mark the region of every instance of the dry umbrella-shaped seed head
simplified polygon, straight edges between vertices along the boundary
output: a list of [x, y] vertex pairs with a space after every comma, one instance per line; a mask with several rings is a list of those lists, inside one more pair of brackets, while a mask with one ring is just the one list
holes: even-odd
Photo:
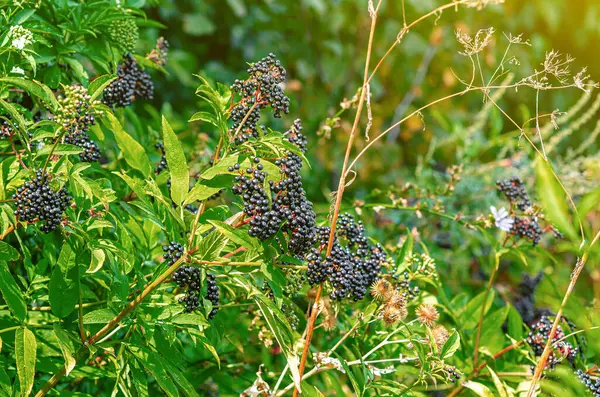
[[448, 331], [444, 326], [440, 325], [436, 325], [431, 330], [433, 337], [438, 349], [440, 349], [445, 344], [449, 337], [449, 333]]
[[384, 279], [379, 279], [371, 285], [370, 291], [371, 289], [371, 295], [377, 300], [385, 300], [391, 297], [392, 294], [394, 293], [392, 285], [388, 281]]
[[416, 309], [416, 313], [418, 317], [418, 321], [422, 324], [428, 327], [432, 327], [439, 318], [439, 314], [437, 310], [433, 305], [429, 304], [422, 304]]

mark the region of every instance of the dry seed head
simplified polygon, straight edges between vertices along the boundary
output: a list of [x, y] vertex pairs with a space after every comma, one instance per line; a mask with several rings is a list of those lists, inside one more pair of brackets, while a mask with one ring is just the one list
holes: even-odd
[[416, 313], [418, 317], [418, 321], [425, 326], [430, 327], [439, 319], [439, 314], [437, 310], [433, 305], [429, 304], [422, 304], [416, 309]]
[[398, 291], [394, 291], [394, 293], [390, 296], [388, 301], [386, 302], [386, 306], [389, 307], [393, 307], [398, 309], [402, 309], [406, 310], [406, 300]]
[[391, 284], [387, 280], [383, 279], [379, 279], [371, 285], [371, 295], [377, 300], [385, 300], [389, 299], [394, 292]]
[[405, 306], [400, 307], [388, 306], [384, 309], [382, 318], [386, 324], [391, 325], [406, 318], [408, 313]]
[[444, 344], [445, 344], [449, 337], [449, 333], [445, 327], [441, 325], [437, 325], [432, 328], [432, 334], [435, 342], [439, 350]]

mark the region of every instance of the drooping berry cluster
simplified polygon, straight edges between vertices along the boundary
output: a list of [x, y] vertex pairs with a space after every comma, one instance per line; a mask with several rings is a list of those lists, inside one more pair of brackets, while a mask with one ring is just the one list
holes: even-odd
[[[275, 235], [280, 229], [289, 234], [288, 248], [296, 256], [303, 257], [313, 244], [315, 235], [315, 214], [312, 207], [312, 203], [306, 199], [306, 194], [303, 188], [302, 179], [300, 172], [302, 165], [302, 158], [289, 150], [286, 155], [273, 163], [280, 168], [280, 181], [269, 180], [270, 197], [264, 186], [267, 175], [259, 157], [253, 157], [252, 165], [245, 170], [241, 170], [240, 164], [229, 167], [229, 172], [240, 172], [234, 179], [235, 184], [232, 189], [234, 194], [241, 195], [244, 202], [244, 212], [250, 219], [250, 225], [249, 234], [261, 240], [265, 240]], [[306, 139], [301, 133], [301, 126], [298, 119], [287, 133], [287, 140], [304, 152], [306, 149]]]
[[207, 273], [206, 277], [207, 289], [207, 294], [205, 298], [212, 303], [212, 309], [208, 316], [209, 319], [213, 319], [219, 309], [219, 301], [220, 297], [219, 288], [217, 284], [215, 275], [211, 273]]
[[108, 29], [110, 40], [124, 52], [130, 52], [134, 50], [139, 36], [139, 30], [134, 18], [126, 16], [126, 17], [112, 21]]
[[536, 317], [535, 302], [535, 292], [539, 284], [543, 277], [543, 272], [539, 272], [536, 276], [532, 277], [526, 273], [523, 278], [523, 279], [519, 284], [517, 289], [518, 297], [513, 304], [515, 308], [520, 314], [524, 322], [528, 324], [532, 323]]
[[169, 45], [168, 41], [161, 36], [157, 41], [155, 48], [147, 55], [147, 58], [154, 63], [159, 66], [165, 66], [167, 62], [168, 53]]
[[3, 120], [1, 124], [0, 125], [0, 139], [5, 139], [10, 137], [13, 136], [13, 135], [15, 131], [15, 127], [13, 123], [6, 120]]
[[180, 243], [176, 242], [172, 242], [168, 245], [163, 246], [164, 255], [164, 259], [167, 261], [168, 265], [172, 265], [183, 256], [184, 252], [184, 246]]
[[579, 379], [586, 387], [590, 391], [594, 397], [600, 397], [600, 379], [592, 380], [591, 375], [585, 372], [580, 369], [578, 369], [575, 373]]
[[[356, 222], [350, 214], [342, 214], [338, 220], [337, 231], [332, 248], [331, 255], [324, 258], [322, 252], [314, 248], [307, 257], [308, 264], [307, 277], [310, 284], [318, 284], [324, 281], [329, 281], [333, 289], [330, 298], [340, 300], [347, 297], [357, 301], [363, 298], [367, 293], [369, 286], [377, 280], [381, 271], [381, 267], [387, 259], [387, 255], [380, 245], [372, 245], [367, 239], [362, 223]], [[324, 248], [328, 245], [330, 227], [319, 227], [317, 233], [319, 246]], [[344, 238], [345, 244], [344, 246], [340, 238]]]
[[[554, 368], [561, 362], [566, 359], [573, 365], [579, 349], [575, 347], [570, 343], [565, 340], [560, 341], [565, 337], [564, 329], [559, 325], [552, 341], [552, 351], [548, 359], [545, 369], [550, 370]], [[536, 322], [531, 326], [531, 330], [527, 336], [526, 340], [536, 356], [541, 356], [549, 338], [553, 323], [548, 317], [544, 315]]]
[[539, 224], [536, 220], [516, 216], [512, 227], [510, 233], [520, 238], [526, 238], [532, 241], [534, 246], [540, 242], [543, 231]]
[[283, 91], [282, 85], [286, 77], [286, 71], [281, 65], [274, 54], [269, 54], [268, 56], [257, 62], [250, 65], [248, 70], [249, 78], [245, 80], [236, 80], [230, 89], [241, 96], [240, 101], [231, 109], [232, 131], [240, 130], [235, 137], [235, 143], [240, 144], [246, 141], [251, 137], [258, 137], [257, 125], [260, 118], [260, 111], [270, 106], [276, 118], [280, 118], [282, 113], [288, 113], [290, 101]]
[[40, 227], [41, 231], [47, 233], [57, 228], [60, 224], [62, 220], [62, 214], [71, 202], [71, 198], [64, 188], [57, 191], [50, 186], [50, 177], [47, 173], [45, 175], [41, 169], [36, 171], [36, 176], [30, 181], [24, 183], [12, 197], [15, 201], [16, 206], [15, 215], [19, 220], [29, 222], [44, 222]]
[[55, 117], [56, 122], [60, 124], [65, 130], [65, 134], [63, 139], [64, 143], [71, 144], [79, 147], [84, 150], [80, 154], [81, 161], [88, 162], [97, 161], [101, 155], [98, 145], [88, 136], [87, 132], [91, 126], [95, 124], [97, 117], [103, 114], [95, 110], [94, 105], [98, 104], [98, 101], [92, 101], [90, 96], [86, 88], [79, 86], [70, 86], [65, 88], [65, 93], [64, 97], [59, 98], [59, 109]]
[[201, 273], [200, 268], [188, 266], [181, 266], [174, 273], [172, 279], [181, 288], [187, 288], [185, 295], [179, 299], [179, 303], [183, 304], [186, 312], [193, 312], [200, 306], [201, 280]]
[[532, 207], [532, 204], [528, 194], [527, 193], [524, 185], [519, 177], [513, 176], [512, 178], [505, 180], [500, 180], [496, 182], [497, 188], [500, 192], [502, 192], [509, 201], [514, 204], [522, 211], [526, 211]]
[[117, 79], [112, 82], [104, 91], [103, 103], [111, 107], [125, 107], [130, 105], [134, 100], [139, 98], [144, 99], [152, 99], [154, 92], [154, 85], [149, 74], [142, 69], [131, 53], [127, 53], [123, 57], [122, 61], [117, 70]]

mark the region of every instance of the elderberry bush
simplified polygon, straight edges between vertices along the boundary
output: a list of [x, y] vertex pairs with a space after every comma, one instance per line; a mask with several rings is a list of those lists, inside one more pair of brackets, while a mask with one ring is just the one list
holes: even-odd
[[[579, 349], [567, 341], [562, 339], [566, 336], [562, 326], [559, 325], [555, 334], [551, 342], [552, 350], [546, 365], [545, 370], [552, 370], [565, 359], [573, 366]], [[545, 347], [548, 342], [553, 323], [549, 317], [544, 315], [531, 325], [531, 330], [525, 340], [531, 348], [535, 356], [541, 356]]]
[[56, 190], [50, 186], [51, 177], [41, 169], [36, 171], [35, 177], [18, 188], [16, 193], [12, 197], [15, 201], [16, 208], [14, 214], [19, 220], [32, 223], [38, 222], [43, 223], [39, 226], [41, 231], [47, 233], [54, 230], [61, 224], [62, 218], [62, 214], [71, 202], [71, 198], [64, 188]]

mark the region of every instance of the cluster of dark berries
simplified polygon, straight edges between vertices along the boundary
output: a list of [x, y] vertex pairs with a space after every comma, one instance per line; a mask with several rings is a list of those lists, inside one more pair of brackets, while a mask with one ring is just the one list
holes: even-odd
[[[307, 257], [308, 267], [306, 275], [309, 283], [313, 285], [328, 281], [333, 289], [330, 298], [340, 300], [348, 297], [356, 301], [362, 299], [367, 293], [368, 289], [379, 277], [383, 263], [387, 260], [387, 255], [380, 245], [372, 245], [366, 237], [364, 228], [361, 222], [356, 222], [350, 214], [342, 214], [338, 220], [337, 231], [331, 253], [328, 257], [324, 257], [322, 251], [313, 248]], [[319, 227], [317, 231], [317, 243], [321, 249], [327, 246], [329, 238], [330, 227]], [[341, 244], [344, 239], [345, 245]]]
[[40, 227], [41, 231], [47, 233], [57, 228], [60, 224], [62, 220], [62, 214], [71, 202], [71, 198], [64, 188], [57, 191], [50, 186], [50, 176], [41, 170], [36, 170], [36, 177], [22, 185], [12, 197], [15, 201], [16, 206], [15, 215], [19, 220], [29, 222], [45, 222]]
[[116, 44], [123, 52], [130, 52], [134, 50], [139, 36], [139, 32], [138, 27], [134, 19], [128, 16], [124, 17], [126, 18], [117, 19], [112, 22], [108, 29], [109, 36], [112, 43]]
[[65, 143], [74, 145], [79, 147], [84, 150], [80, 154], [81, 161], [86, 162], [92, 162], [96, 161], [101, 157], [101, 153], [97, 143], [90, 139], [86, 132], [78, 131], [71, 134], [65, 136], [64, 141]]
[[589, 374], [585, 372], [580, 369], [578, 369], [575, 373], [579, 379], [586, 387], [590, 391], [594, 397], [600, 397], [600, 380], [598, 379], [594, 382]]
[[173, 273], [172, 280], [181, 288], [187, 288], [185, 295], [178, 300], [183, 305], [186, 312], [193, 312], [199, 307], [201, 300], [200, 293], [201, 295], [201, 272], [199, 267], [181, 266]]
[[134, 100], [139, 98], [146, 99], [152, 99], [154, 92], [154, 85], [149, 74], [142, 69], [131, 53], [127, 53], [123, 57], [122, 61], [117, 70], [117, 78], [104, 90], [103, 103], [111, 107], [125, 107], [130, 105]]
[[169, 45], [168, 41], [161, 36], [157, 41], [155, 48], [147, 55], [147, 58], [158, 66], [162, 66], [166, 65], [168, 53]]
[[536, 220], [516, 216], [513, 223], [510, 233], [520, 238], [526, 238], [532, 241], [534, 246], [540, 242], [543, 231], [539, 224]]
[[[552, 351], [550, 355], [545, 369], [551, 370], [565, 358], [573, 365], [579, 349], [575, 347], [570, 343], [565, 340], [560, 341], [566, 336], [561, 326], [559, 325], [552, 341]], [[531, 326], [531, 330], [527, 336], [526, 340], [536, 356], [541, 356], [549, 338], [553, 323], [548, 317], [544, 315], [536, 322]]]
[[[267, 175], [259, 157], [253, 157], [251, 166], [243, 171], [239, 163], [229, 168], [229, 172], [240, 172], [234, 179], [235, 184], [232, 189], [234, 194], [241, 195], [244, 203], [244, 212], [250, 219], [250, 225], [249, 234], [261, 240], [265, 240], [275, 235], [280, 229], [290, 234], [288, 248], [296, 256], [303, 257], [314, 243], [316, 229], [315, 224], [315, 214], [312, 207], [312, 203], [306, 199], [306, 194], [303, 188], [301, 173], [302, 159], [296, 154], [288, 151], [284, 157], [273, 162], [280, 168], [280, 181], [269, 180], [270, 197], [264, 187], [265, 180]], [[287, 139], [302, 151], [306, 150], [306, 140], [302, 134], [300, 122], [296, 120], [293, 126], [287, 133]]]
[[175, 242], [171, 242], [169, 245], [163, 246], [164, 255], [163, 255], [168, 264], [172, 265], [183, 256], [184, 252], [184, 246], [180, 243]]
[[397, 281], [397, 289], [401, 294], [405, 298], [413, 298], [419, 295], [420, 291], [419, 287], [412, 284], [411, 279], [409, 272], [405, 271], [401, 277], [398, 275], [393, 275], [392, 278]]
[[4, 139], [13, 136], [13, 135], [15, 131], [15, 127], [13, 123], [6, 120], [3, 120], [1, 124], [0, 125], [0, 139]]
[[448, 381], [454, 383], [460, 380], [461, 376], [460, 372], [457, 370], [455, 366], [447, 366], [445, 369]]
[[59, 99], [60, 108], [55, 117], [55, 121], [61, 125], [65, 130], [64, 143], [71, 144], [79, 147], [84, 150], [80, 154], [81, 161], [88, 162], [93, 162], [98, 160], [101, 155], [98, 145], [88, 136], [87, 132], [91, 126], [95, 124], [96, 118], [102, 114], [93, 108], [99, 101], [92, 101], [87, 89], [80, 86], [71, 86], [65, 88], [65, 96]]
[[207, 287], [207, 293], [205, 298], [212, 303], [212, 309], [208, 316], [209, 319], [213, 319], [219, 309], [218, 308], [220, 296], [219, 289], [216, 282], [216, 278], [214, 274], [207, 273], [206, 277]]
[[241, 95], [241, 100], [231, 109], [231, 118], [233, 122], [232, 131], [236, 131], [243, 124], [239, 133], [235, 137], [236, 144], [243, 143], [251, 137], [258, 137], [257, 125], [260, 118], [260, 111], [269, 106], [273, 109], [274, 117], [280, 118], [282, 113], [288, 113], [290, 101], [283, 91], [282, 85], [286, 77], [286, 72], [274, 54], [269, 54], [268, 56], [257, 62], [250, 65], [248, 70], [249, 78], [245, 80], [236, 80], [230, 89]]
[[518, 295], [513, 304], [515, 308], [520, 314], [524, 322], [528, 324], [532, 323], [536, 317], [535, 302], [535, 292], [539, 284], [543, 277], [543, 272], [539, 272], [536, 276], [532, 277], [526, 273], [523, 278], [523, 279], [519, 284], [517, 288]]
[[517, 208], [518, 208], [522, 211], [526, 211], [532, 207], [532, 203], [520, 178], [514, 175], [512, 178], [505, 180], [500, 180], [496, 182], [497, 189], [504, 194], [507, 199], [512, 203], [516, 204]]
[[159, 142], [155, 144], [155, 147], [160, 150], [161, 154], [161, 158], [155, 169], [155, 172], [158, 176], [163, 170], [168, 169], [168, 165], [166, 160], [166, 156], [163, 142]]

